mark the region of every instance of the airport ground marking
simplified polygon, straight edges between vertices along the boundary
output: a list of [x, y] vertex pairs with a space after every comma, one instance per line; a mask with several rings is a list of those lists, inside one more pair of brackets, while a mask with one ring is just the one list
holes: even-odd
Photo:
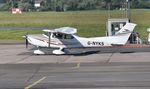
[[76, 66], [71, 69], [76, 69], [80, 68], [80, 66], [81, 62], [78, 62]]
[[81, 65], [80, 61], [79, 64], [78, 62], [76, 68], [80, 68], [80, 63]]
[[46, 77], [42, 77], [42, 78], [36, 81], [30, 85], [29, 85], [23, 89], [29, 89], [41, 82], [45, 79], [46, 79]]

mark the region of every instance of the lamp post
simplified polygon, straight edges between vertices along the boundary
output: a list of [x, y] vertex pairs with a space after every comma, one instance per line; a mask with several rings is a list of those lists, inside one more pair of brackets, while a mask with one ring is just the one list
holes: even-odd
[[131, 21], [131, 15], [130, 4], [130, 0], [126, 0], [127, 4], [127, 17], [129, 20], [130, 23]]
[[13, 0], [11, 0], [11, 7], [13, 10], [14, 4]]

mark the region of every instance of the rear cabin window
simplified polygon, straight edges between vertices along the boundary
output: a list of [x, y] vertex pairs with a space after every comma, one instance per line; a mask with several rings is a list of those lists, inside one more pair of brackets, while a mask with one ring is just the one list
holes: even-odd
[[73, 39], [73, 36], [69, 34], [65, 34], [64, 37], [64, 39]]
[[73, 39], [73, 36], [69, 34], [64, 34], [58, 33], [54, 33], [53, 36], [54, 38], [63, 39]]

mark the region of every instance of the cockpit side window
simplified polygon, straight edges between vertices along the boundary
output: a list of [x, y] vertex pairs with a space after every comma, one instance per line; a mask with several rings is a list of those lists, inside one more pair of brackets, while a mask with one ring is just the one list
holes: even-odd
[[63, 34], [57, 33], [53, 33], [53, 37], [56, 38], [63, 39]]

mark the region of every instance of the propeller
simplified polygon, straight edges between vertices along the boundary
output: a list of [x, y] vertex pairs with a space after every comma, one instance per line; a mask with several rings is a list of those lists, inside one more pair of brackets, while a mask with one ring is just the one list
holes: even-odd
[[26, 33], [23, 37], [25, 38], [25, 43], [27, 49], [28, 47], [28, 43], [29, 45], [28, 38], [28, 33]]
[[28, 37], [27, 34], [25, 40], [26, 38], [26, 48], [28, 48], [28, 42], [29, 44], [27, 37]]

